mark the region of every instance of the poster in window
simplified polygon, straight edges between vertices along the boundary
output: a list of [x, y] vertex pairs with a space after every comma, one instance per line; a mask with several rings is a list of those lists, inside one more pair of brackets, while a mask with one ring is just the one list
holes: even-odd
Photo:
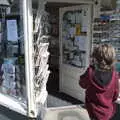
[[10, 19], [12, 20], [7, 20], [7, 40], [13, 42], [17, 42], [18, 40], [18, 33], [17, 30], [18, 32], [17, 27], [17, 20], [12, 19], [14, 20]]

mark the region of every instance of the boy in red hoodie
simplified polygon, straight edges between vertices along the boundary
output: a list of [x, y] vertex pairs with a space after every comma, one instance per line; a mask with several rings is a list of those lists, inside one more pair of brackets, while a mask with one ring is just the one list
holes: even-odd
[[92, 120], [110, 120], [113, 116], [114, 115], [116, 106], [115, 107], [115, 102], [118, 96], [119, 91], [118, 88], [118, 75], [113, 66], [113, 64], [115, 60], [115, 52], [114, 48], [110, 45], [106, 44], [101, 44], [94, 49], [92, 56], [93, 61], [93, 65], [90, 65], [84, 75], [80, 76], [80, 80], [79, 83], [82, 88], [86, 89], [85, 94], [86, 94], [85, 101], [86, 108], [91, 119]]

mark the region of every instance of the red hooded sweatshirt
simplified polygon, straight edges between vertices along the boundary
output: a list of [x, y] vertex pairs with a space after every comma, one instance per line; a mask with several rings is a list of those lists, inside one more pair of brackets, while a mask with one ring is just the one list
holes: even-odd
[[100, 71], [96, 72], [99, 74], [96, 74], [95, 69], [91, 67], [89, 67], [87, 71], [87, 74], [80, 77], [80, 81], [79, 83], [82, 88], [86, 89], [86, 94], [85, 103], [88, 113], [90, 117], [96, 120], [110, 120], [110, 118], [112, 118], [115, 112], [115, 102], [118, 96], [119, 91], [118, 88], [118, 76], [115, 70], [113, 69], [111, 73], [100, 73]]

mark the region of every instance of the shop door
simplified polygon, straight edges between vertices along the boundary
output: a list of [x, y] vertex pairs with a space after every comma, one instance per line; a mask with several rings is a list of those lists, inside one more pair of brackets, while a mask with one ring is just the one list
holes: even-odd
[[89, 64], [89, 59], [91, 38], [91, 5], [82, 5], [78, 6], [74, 6], [70, 7], [60, 8], [60, 85], [59, 87], [61, 92], [63, 92], [69, 95], [82, 101], [84, 101], [84, 90], [79, 86], [79, 82], [80, 76], [81, 75], [84, 73], [87, 68]]

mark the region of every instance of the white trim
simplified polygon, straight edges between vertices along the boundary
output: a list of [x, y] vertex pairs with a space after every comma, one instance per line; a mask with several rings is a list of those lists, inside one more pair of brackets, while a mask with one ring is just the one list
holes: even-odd
[[66, 110], [64, 109], [68, 110], [67, 109], [80, 108], [85, 110], [87, 110], [82, 107], [83, 106], [85, 105], [83, 104], [79, 104], [81, 105], [72, 105], [59, 107], [51, 107], [46, 109], [47, 111], [51, 110], [49, 111], [53, 111], [60, 110], [58, 111], [62, 110]]
[[81, 3], [94, 4], [94, 1], [92, 0], [73, 0], [75, 1], [71, 0], [44, 0], [47, 2], [53, 2], [58, 3], [56, 2], [61, 3], [79, 3], [80, 4]]
[[[23, 104], [22, 102], [17, 100], [17, 99], [11, 97], [3, 94], [1, 92], [0, 94], [0, 105], [1, 105], [14, 111], [26, 116], [27, 114], [27, 105]], [[6, 101], [6, 102], [5, 103], [5, 101]]]
[[24, 44], [25, 48], [25, 66], [26, 82], [27, 96], [28, 104], [27, 102], [28, 106], [28, 116], [31, 117], [36, 117], [36, 109], [35, 105], [34, 92], [33, 82], [34, 82], [33, 80], [34, 76], [33, 61], [33, 55], [32, 57], [33, 53], [33, 21], [32, 6], [32, 0], [23, 0], [23, 14], [24, 30], [24, 40], [25, 46]]

